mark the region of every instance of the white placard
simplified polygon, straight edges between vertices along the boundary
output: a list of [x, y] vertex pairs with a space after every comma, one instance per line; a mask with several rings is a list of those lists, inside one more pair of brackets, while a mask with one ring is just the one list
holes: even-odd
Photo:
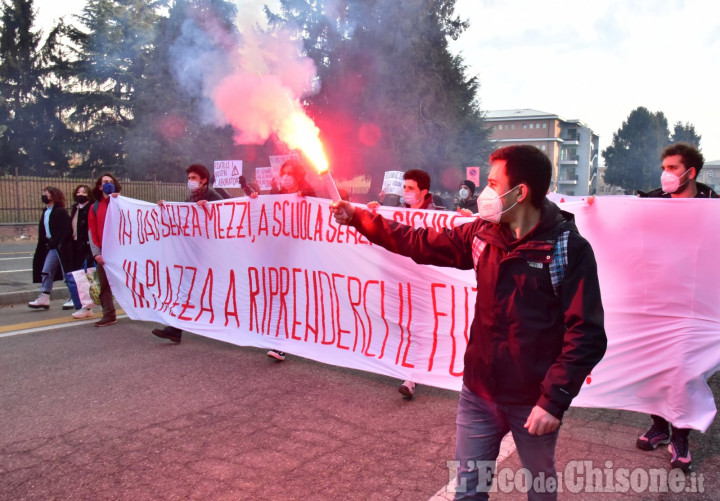
[[242, 174], [243, 160], [221, 160], [214, 162], [214, 176], [215, 178], [214, 187], [225, 188], [240, 188], [239, 178]]
[[402, 171], [386, 171], [384, 175], [382, 190], [385, 194], [392, 194], [400, 196], [404, 195], [403, 185], [404, 179], [403, 180], [404, 172]]

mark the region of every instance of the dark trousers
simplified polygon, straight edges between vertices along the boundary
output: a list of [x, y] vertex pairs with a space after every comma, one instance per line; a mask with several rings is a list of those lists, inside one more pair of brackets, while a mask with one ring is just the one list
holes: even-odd
[[113, 301], [112, 292], [103, 266], [97, 263], [97, 269], [100, 286], [100, 301], [104, 318], [116, 318], [116, 313]]

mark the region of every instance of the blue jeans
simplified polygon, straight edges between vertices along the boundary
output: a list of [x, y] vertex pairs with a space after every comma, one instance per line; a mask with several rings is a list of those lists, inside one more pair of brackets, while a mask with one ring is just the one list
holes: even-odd
[[[455, 500], [470, 499], [488, 499], [488, 493], [495, 470], [495, 462], [499, 453], [502, 438], [511, 430], [523, 469], [529, 470], [533, 480], [538, 478], [546, 485], [556, 483], [555, 450], [559, 428], [552, 432], [541, 436], [530, 435], [524, 425], [534, 405], [505, 405], [486, 400], [478, 396], [463, 385], [459, 400], [457, 418], [456, 449], [455, 460], [459, 462]], [[557, 492], [535, 492], [531, 487], [528, 493], [528, 500], [557, 500]], [[545, 484], [549, 478], [555, 479]]]
[[52, 291], [56, 273], [62, 266], [57, 250], [52, 249], [48, 251], [46, 256], [41, 274], [42, 279], [41, 286], [41, 291], [44, 293], [50, 294]]

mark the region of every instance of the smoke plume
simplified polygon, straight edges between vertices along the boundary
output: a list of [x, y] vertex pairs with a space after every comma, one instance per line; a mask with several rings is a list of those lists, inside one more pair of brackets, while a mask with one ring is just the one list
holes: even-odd
[[235, 132], [234, 140], [239, 144], [263, 144], [273, 133], [293, 148], [292, 140], [284, 133], [293, 114], [304, 113], [300, 99], [317, 91], [316, 70], [313, 60], [302, 55], [302, 43], [288, 29], [262, 30], [250, 13], [254, 4], [256, 14], [261, 12], [259, 4], [244, 2], [239, 18], [243, 19], [236, 32], [223, 25], [221, 20], [204, 11], [188, 17], [183, 24], [181, 36], [175, 41], [171, 53], [176, 78], [185, 91], [199, 100], [201, 119], [218, 126], [231, 125]]

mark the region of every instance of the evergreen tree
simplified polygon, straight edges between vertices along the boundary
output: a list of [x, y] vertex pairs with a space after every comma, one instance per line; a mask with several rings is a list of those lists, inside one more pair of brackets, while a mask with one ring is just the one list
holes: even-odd
[[189, 88], [200, 84], [207, 67], [207, 54], [218, 54], [218, 43], [234, 39], [237, 35], [233, 22], [236, 12], [235, 6], [224, 0], [177, 0], [172, 6], [167, 17], [158, 22], [153, 51], [149, 54], [145, 78], [138, 85], [135, 112], [136, 122], [128, 137], [128, 163], [137, 176], [150, 177], [154, 175], [161, 179], [185, 179], [184, 167], [192, 163], [202, 163], [212, 170], [213, 160], [233, 159], [233, 132], [230, 126], [219, 128], [208, 123], [202, 112], [203, 107], [212, 106], [202, 94]]
[[643, 107], [638, 107], [630, 113], [627, 119], [619, 130], [613, 134], [613, 140], [610, 146], [602, 152], [607, 168], [604, 175], [605, 183], [623, 188], [627, 194], [639, 190], [647, 191], [659, 185], [660, 167], [660, 155], [663, 149], [669, 142], [668, 121], [662, 112], [653, 113]]
[[[477, 99], [478, 80], [466, 77], [466, 68], [461, 57], [452, 55], [448, 48], [448, 38], [456, 39], [468, 25], [453, 16], [455, 0], [409, 0], [402, 2], [387, 0], [349, 0], [341, 4], [298, 0], [281, 0], [281, 13], [268, 12], [272, 24], [297, 26], [308, 56], [315, 60], [321, 85], [320, 93], [307, 98], [307, 109], [320, 128], [335, 172], [348, 178], [361, 173], [372, 175], [373, 182], [380, 183], [384, 171], [420, 168], [430, 172], [434, 189], [455, 188], [464, 175], [463, 166], [485, 164], [490, 146]], [[376, 193], [379, 185], [370, 189]]]
[[2, 30], [0, 36], [0, 122], [0, 172], [13, 174], [16, 167], [21, 174], [57, 175], [67, 170], [67, 130], [61, 119], [61, 105], [57, 85], [53, 81], [52, 75], [61, 60], [58, 35], [62, 28], [62, 24], [51, 31], [44, 44], [41, 44], [42, 34], [33, 30], [35, 15], [32, 0], [13, 0], [2, 2]]
[[69, 118], [78, 136], [78, 149], [84, 159], [80, 168], [84, 173], [97, 168], [113, 170], [120, 174], [126, 173], [126, 135], [133, 122], [138, 95], [137, 88], [144, 76], [155, 33], [154, 28], [160, 17], [157, 10], [165, 5], [166, 0], [89, 0], [79, 19], [84, 28], [74, 27], [68, 30], [68, 35], [75, 49], [76, 58], [72, 63], [66, 75], [78, 88], [74, 93]]
[[670, 143], [683, 142], [697, 146], [699, 149], [702, 136], [697, 134], [694, 126], [688, 122], [684, 124], [679, 121], [675, 123], [673, 133], [671, 137]]

